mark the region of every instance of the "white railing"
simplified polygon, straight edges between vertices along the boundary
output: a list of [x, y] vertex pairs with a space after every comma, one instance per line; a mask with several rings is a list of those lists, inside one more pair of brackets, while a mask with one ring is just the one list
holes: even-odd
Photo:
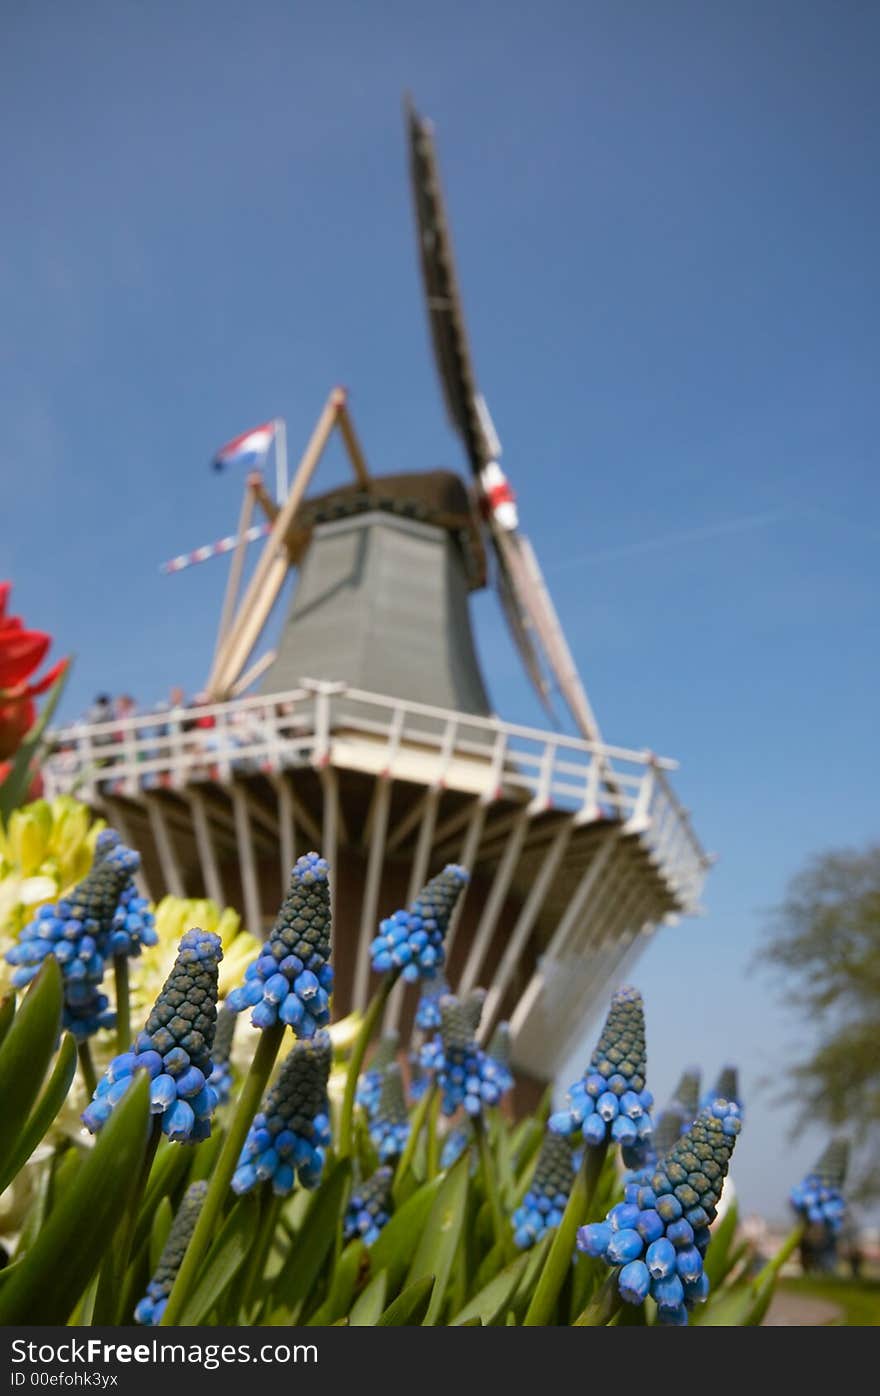
[[418, 779], [429, 785], [475, 789], [486, 798], [525, 798], [533, 810], [569, 810], [582, 822], [602, 817], [616, 818], [642, 837], [684, 908], [694, 909], [709, 861], [666, 777], [678, 763], [642, 752], [351, 689], [343, 685], [304, 680], [300, 688], [282, 693], [140, 715], [100, 724], [76, 723], [50, 733], [54, 750], [44, 767], [46, 794], [74, 791], [87, 800], [117, 793], [133, 798], [153, 788], [181, 789], [205, 781], [228, 785], [236, 774], [271, 773], [307, 765], [360, 764], [368, 752], [373, 769], [389, 776], [412, 772], [417, 757]]

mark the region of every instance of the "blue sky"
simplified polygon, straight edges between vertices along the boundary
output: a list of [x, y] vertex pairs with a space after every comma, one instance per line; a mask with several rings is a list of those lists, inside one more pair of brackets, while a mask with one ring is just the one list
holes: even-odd
[[[683, 1064], [739, 1061], [749, 1110], [734, 1172], [746, 1205], [783, 1215], [785, 1192], [822, 1142], [816, 1135], [789, 1150], [786, 1117], [756, 1085], [781, 1053], [807, 1040], [804, 1026], [780, 1016], [770, 984], [749, 967], [770, 907], [811, 850], [877, 838], [878, 335], [877, 7], [866, 0], [629, 3], [463, 4], [110, 3], [31, 6], [6, 0], [0, 162], [7, 202], [0, 234], [0, 410], [5, 511], [0, 574], [14, 578], [17, 609], [77, 655], [65, 712], [79, 714], [100, 687], [155, 702], [176, 681], [195, 691], [207, 675], [224, 576], [221, 562], [162, 578], [160, 561], [233, 530], [242, 482], [207, 470], [211, 453], [234, 433], [281, 413], [295, 455], [332, 384], [343, 382], [373, 470], [462, 465], [435, 382], [420, 299], [399, 107], [406, 87], [435, 122], [478, 373], [505, 447], [504, 461], [606, 736], [680, 758], [677, 787], [719, 862], [706, 888], [706, 916], [661, 934], [634, 974], [648, 999], [651, 1082], [662, 1099]], [[542, 724], [489, 593], [474, 602], [482, 660], [501, 715]], [[323, 480], [342, 477], [334, 454]]]

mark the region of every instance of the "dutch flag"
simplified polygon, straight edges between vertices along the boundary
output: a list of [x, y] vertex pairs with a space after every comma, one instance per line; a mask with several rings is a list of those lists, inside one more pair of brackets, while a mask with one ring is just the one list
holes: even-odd
[[238, 436], [227, 443], [215, 454], [211, 463], [214, 471], [221, 471], [228, 466], [262, 466], [274, 439], [277, 426], [277, 421], [271, 421], [254, 428]]

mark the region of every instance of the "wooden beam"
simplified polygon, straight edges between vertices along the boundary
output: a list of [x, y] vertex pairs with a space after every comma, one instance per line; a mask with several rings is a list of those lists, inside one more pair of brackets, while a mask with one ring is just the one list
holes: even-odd
[[258, 940], [262, 940], [262, 915], [248, 802], [245, 792], [237, 783], [231, 790], [244, 900], [244, 910], [247, 928]]
[[289, 565], [285, 542], [286, 536], [325, 448], [345, 400], [344, 390], [336, 388], [330, 394], [295, 473], [288, 496], [278, 513], [238, 611], [214, 664], [207, 686], [212, 699], [223, 698], [239, 676], [260, 634], [283, 584]]
[[475, 986], [511, 883], [530, 817], [528, 809], [521, 811], [518, 823], [512, 828], [505, 851], [498, 865], [494, 879], [483, 909], [458, 986], [458, 994], [465, 994]]
[[366, 1010], [370, 972], [370, 944], [376, 933], [378, 898], [384, 861], [385, 847], [392, 783], [389, 778], [380, 778], [376, 784], [375, 798], [371, 805], [371, 829], [365, 887], [362, 902], [352, 1002], [352, 1008], [360, 1013]]
[[495, 972], [484, 1004], [479, 1033], [480, 1042], [487, 1040], [497, 1012], [500, 1008], [510, 979], [525, 950], [529, 936], [543, 904], [551, 882], [557, 872], [573, 831], [574, 823], [570, 818], [558, 831], [547, 852], [540, 870], [535, 878], [505, 947], [502, 957]]
[[344, 400], [338, 413], [338, 424], [356, 476], [360, 484], [365, 487], [370, 484], [370, 475], [360, 443], [355, 431], [347, 405]]
[[224, 896], [205, 803], [201, 793], [191, 788], [187, 793], [187, 799], [192, 815], [195, 834], [206, 895], [222, 908], [224, 904]]
[[271, 649], [258, 658], [255, 662], [233, 685], [231, 689], [231, 696], [238, 697], [260, 677], [274, 662], [277, 657], [277, 650]]
[[182, 898], [186, 896], [183, 879], [161, 802], [156, 796], [147, 794], [145, 798], [147, 806], [150, 824], [167, 890], [170, 894]]
[[296, 859], [296, 846], [294, 804], [292, 792], [288, 783], [282, 775], [269, 776], [276, 792], [278, 808], [279, 845], [281, 880], [281, 899], [287, 894], [291, 871]]
[[239, 592], [247, 545], [246, 533], [252, 517], [255, 499], [254, 491], [250, 475], [246, 483], [238, 525], [236, 546], [232, 555], [214, 653], [214, 663], [216, 664], [231, 624]]

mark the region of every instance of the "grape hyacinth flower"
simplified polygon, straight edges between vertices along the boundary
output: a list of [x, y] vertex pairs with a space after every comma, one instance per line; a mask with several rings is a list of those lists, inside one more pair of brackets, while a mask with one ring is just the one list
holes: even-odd
[[445, 976], [437, 974], [424, 980], [422, 992], [416, 1011], [414, 1022], [415, 1027], [425, 1032], [434, 1032], [440, 1028], [440, 1013], [439, 1002], [441, 998], [451, 992]]
[[356, 1101], [366, 1112], [371, 1119], [378, 1106], [386, 1070], [396, 1059], [399, 1047], [399, 1034], [393, 1030], [382, 1036], [370, 1062], [369, 1068], [358, 1079], [356, 1094]]
[[425, 1070], [422, 1064], [419, 1051], [412, 1051], [408, 1057], [409, 1072], [408, 1089], [412, 1103], [418, 1103], [430, 1087], [432, 1078], [429, 1072]]
[[292, 1192], [295, 1179], [305, 1188], [312, 1189], [320, 1182], [330, 1138], [329, 1102], [327, 1088], [332, 1052], [329, 1034], [322, 1029], [313, 1038], [296, 1041], [281, 1066], [276, 1082], [269, 1090], [249, 1129], [231, 1185], [236, 1194], [246, 1193], [263, 1181], [271, 1181], [274, 1194], [283, 1196]]
[[849, 1148], [847, 1140], [835, 1137], [830, 1143], [815, 1166], [790, 1194], [791, 1205], [800, 1218], [807, 1226], [810, 1245], [816, 1251], [828, 1251], [833, 1254], [834, 1246], [844, 1221], [846, 1206], [842, 1191], [847, 1169]]
[[559, 1226], [564, 1212], [575, 1176], [575, 1168], [570, 1145], [566, 1139], [548, 1130], [544, 1136], [532, 1180], [520, 1206], [515, 1211], [512, 1218], [515, 1245], [520, 1249], [528, 1249], [538, 1242], [546, 1232]]
[[238, 1017], [224, 1002], [218, 1013], [213, 1048], [211, 1053], [212, 1069], [209, 1078], [209, 1083], [216, 1093], [218, 1106], [226, 1104], [230, 1099], [233, 1081], [231, 1062], [231, 1054]]
[[652, 1135], [645, 1148], [641, 1167], [625, 1176], [625, 1182], [648, 1182], [658, 1160], [669, 1151], [694, 1120], [699, 1110], [699, 1093], [700, 1073], [698, 1068], [688, 1068], [682, 1075], [668, 1104], [655, 1121]]
[[18, 942], [6, 954], [7, 961], [15, 967], [12, 979], [13, 987], [23, 988], [34, 978], [45, 958], [53, 955], [61, 969], [64, 995], [63, 1024], [80, 1043], [104, 1028], [112, 1027], [115, 1021], [108, 998], [101, 990], [108, 950], [108, 940], [121, 893], [129, 883], [132, 869], [138, 866], [138, 855], [126, 849], [125, 856], [112, 856], [109, 849], [106, 856], [97, 856], [88, 874], [74, 889], [55, 904], [42, 905], [35, 919], [22, 929]]
[[219, 963], [223, 953], [219, 936], [193, 928], [182, 936], [174, 965], [133, 1048], [112, 1060], [81, 1118], [90, 1133], [98, 1133], [129, 1088], [138, 1070], [146, 1070], [151, 1078], [150, 1113], [160, 1119], [162, 1131], [173, 1141], [193, 1144], [209, 1137], [218, 1095], [207, 1081], [212, 1069], [211, 1054], [215, 1034]]
[[159, 1326], [172, 1287], [198, 1218], [207, 1190], [207, 1181], [198, 1181], [189, 1186], [172, 1223], [155, 1272], [147, 1288], [147, 1294], [138, 1304], [134, 1312], [135, 1323], [149, 1326]]
[[374, 1243], [390, 1217], [393, 1170], [388, 1166], [381, 1166], [365, 1181], [355, 1185], [346, 1210], [343, 1223], [344, 1238], [348, 1241], [360, 1237], [368, 1246]]
[[650, 1112], [653, 1098], [645, 1086], [646, 1066], [644, 1011], [641, 993], [627, 985], [615, 994], [604, 1027], [584, 1078], [570, 1088], [565, 1108], [552, 1115], [549, 1121], [551, 1131], [565, 1137], [581, 1134], [586, 1144], [596, 1147], [612, 1141], [620, 1144], [624, 1163], [631, 1168], [641, 1168], [645, 1162], [653, 1128]]
[[472, 1128], [468, 1126], [451, 1130], [445, 1137], [441, 1153], [441, 1169], [446, 1170], [452, 1167], [466, 1150], [471, 1147], [474, 1141]]
[[380, 922], [379, 931], [371, 946], [372, 969], [380, 974], [399, 971], [406, 982], [412, 983], [421, 978], [431, 979], [437, 975], [445, 959], [444, 940], [455, 906], [469, 876], [466, 870], [458, 865], [449, 864], [424, 887], [408, 910], [401, 910]]
[[390, 1162], [403, 1152], [410, 1134], [408, 1110], [404, 1094], [400, 1068], [396, 1063], [392, 1063], [385, 1072], [378, 1105], [369, 1127], [370, 1136], [376, 1147], [382, 1163]]
[[486, 991], [477, 990], [460, 1000], [450, 994], [440, 1000], [441, 1020], [440, 1036], [423, 1046], [421, 1059], [423, 1067], [434, 1072], [442, 1093], [441, 1106], [443, 1113], [450, 1117], [461, 1106], [472, 1117], [481, 1116], [484, 1106], [498, 1104], [502, 1094], [498, 1068], [476, 1044], [475, 1035], [479, 1022]]
[[726, 1065], [721, 1069], [714, 1088], [703, 1099], [701, 1104], [704, 1108], [712, 1103], [716, 1099], [723, 1099], [731, 1101], [737, 1105], [742, 1117], [743, 1111], [743, 1103], [740, 1095], [737, 1068], [731, 1065]]
[[329, 1021], [329, 997], [333, 983], [333, 972], [329, 963], [331, 930], [331, 920], [328, 863], [316, 853], [311, 852], [298, 859], [292, 871], [289, 889], [280, 909], [274, 926], [257, 959], [247, 968], [244, 985], [229, 993], [227, 1004], [236, 1013], [252, 1007], [251, 1020], [254, 1026], [264, 1030], [277, 1024], [290, 1026], [298, 1038], [309, 1039]]
[[603, 1258], [615, 1270], [619, 1295], [624, 1302], [638, 1305], [650, 1294], [657, 1304], [660, 1323], [686, 1324], [688, 1310], [708, 1296], [709, 1283], [702, 1266], [730, 1158], [742, 1123], [737, 1105], [717, 1099], [710, 1108], [704, 1107], [688, 1131], [660, 1162], [648, 1183], [627, 1183], [623, 1202], [610, 1209], [604, 1221], [581, 1227], [577, 1234], [577, 1248], [591, 1256]]
[[500, 1090], [504, 1094], [513, 1089], [514, 1081], [511, 1066], [511, 1041], [509, 1024], [501, 1021], [496, 1028], [486, 1050], [486, 1056], [495, 1068], [496, 1077]]
[[134, 877], [140, 865], [140, 855], [126, 847], [115, 830], [109, 828], [101, 831], [96, 841], [95, 859], [117, 862], [128, 869], [127, 880], [121, 891], [110, 927], [106, 952], [108, 956], [138, 957], [144, 947], [150, 947], [158, 943], [154, 914], [149, 910], [149, 901], [138, 893]]

